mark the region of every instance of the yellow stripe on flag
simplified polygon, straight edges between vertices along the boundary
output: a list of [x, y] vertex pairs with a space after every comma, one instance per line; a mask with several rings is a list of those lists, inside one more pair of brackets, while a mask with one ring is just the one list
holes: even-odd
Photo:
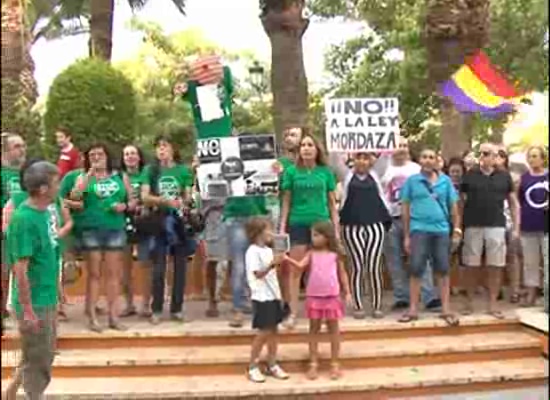
[[470, 98], [475, 102], [482, 106], [490, 108], [498, 107], [504, 103], [515, 103], [519, 101], [519, 99], [505, 99], [492, 93], [487, 87], [475, 74], [468, 66], [464, 65], [453, 75], [453, 79], [456, 85]]

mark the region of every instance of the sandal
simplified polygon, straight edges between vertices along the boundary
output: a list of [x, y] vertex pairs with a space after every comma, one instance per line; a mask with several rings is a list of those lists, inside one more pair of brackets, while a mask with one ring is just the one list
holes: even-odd
[[341, 372], [339, 363], [332, 363], [331, 366], [330, 374], [329, 375], [331, 380], [337, 380], [341, 378], [342, 376], [342, 372]]
[[505, 319], [505, 315], [500, 311], [496, 310], [497, 311], [489, 311], [488, 314], [499, 320], [501, 320]]
[[144, 318], [146, 319], [151, 318], [152, 314], [152, 311], [150, 310], [142, 310], [139, 315], [140, 318]]
[[414, 315], [410, 314], [406, 313], [408, 314], [405, 314], [400, 318], [398, 320], [399, 323], [408, 323], [413, 322], [418, 320], [418, 315]]
[[519, 303], [520, 299], [521, 299], [521, 295], [518, 293], [513, 293], [510, 298], [510, 302], [511, 304], [515, 304]]
[[312, 380], [316, 380], [318, 377], [318, 363], [316, 362], [312, 362], [309, 364], [309, 368], [306, 374], [307, 379]]
[[450, 327], [452, 327], [459, 326], [460, 322], [458, 318], [453, 314], [440, 314], [439, 317], [441, 319]]
[[102, 333], [103, 331], [103, 327], [95, 320], [90, 320], [88, 324], [88, 327], [90, 331], [97, 333]]
[[125, 331], [129, 329], [128, 328], [117, 320], [110, 320], [108, 325], [110, 329], [121, 331]]
[[137, 315], [137, 311], [136, 311], [135, 307], [129, 307], [123, 311], [120, 315], [121, 318], [125, 318]]

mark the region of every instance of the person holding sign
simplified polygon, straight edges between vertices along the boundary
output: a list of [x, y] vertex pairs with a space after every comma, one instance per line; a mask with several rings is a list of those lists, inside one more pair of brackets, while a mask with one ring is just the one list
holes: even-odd
[[385, 198], [379, 178], [379, 174], [383, 174], [389, 161], [389, 156], [382, 156], [377, 160], [373, 153], [360, 152], [353, 154], [353, 171], [348, 168], [342, 153], [331, 153], [331, 163], [335, 170], [342, 185], [342, 194], [340, 214], [340, 221], [342, 228], [343, 244], [351, 260], [351, 289], [353, 297], [354, 311], [354, 318], [361, 319], [365, 317], [363, 305], [363, 293], [365, 272], [368, 273], [372, 299], [372, 312], [374, 318], [383, 318], [383, 313], [381, 309], [383, 289], [382, 270], [382, 258], [384, 242], [386, 232], [391, 226], [392, 220], [388, 210], [389, 206]]
[[[282, 193], [282, 202], [280, 234], [289, 233], [291, 245], [290, 257], [296, 260], [302, 260], [311, 242], [311, 228], [313, 224], [322, 221], [332, 221], [339, 240], [339, 225], [335, 194], [336, 183], [334, 174], [328, 166], [324, 150], [318, 140], [310, 134], [304, 134], [300, 141], [296, 165], [286, 169], [282, 177], [281, 187]], [[291, 314], [285, 323], [290, 330], [295, 326], [299, 297], [300, 281], [303, 271], [294, 269], [289, 275], [290, 302]]]

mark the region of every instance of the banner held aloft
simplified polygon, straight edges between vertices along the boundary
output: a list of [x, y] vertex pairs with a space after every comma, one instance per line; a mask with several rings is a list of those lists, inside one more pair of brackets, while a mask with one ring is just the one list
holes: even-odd
[[397, 146], [399, 135], [399, 114], [397, 98], [373, 98], [351, 99], [330, 99], [325, 102], [326, 124], [326, 140], [328, 151], [333, 152], [356, 152], [369, 151], [384, 152], [394, 150]]

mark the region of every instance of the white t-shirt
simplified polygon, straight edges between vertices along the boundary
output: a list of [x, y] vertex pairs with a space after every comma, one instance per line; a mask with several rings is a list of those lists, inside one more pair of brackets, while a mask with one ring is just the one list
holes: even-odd
[[252, 243], [246, 251], [245, 259], [247, 280], [251, 293], [251, 299], [257, 301], [262, 302], [282, 299], [276, 270], [272, 268], [267, 275], [260, 279], [255, 276], [254, 272], [264, 270], [269, 267], [273, 259], [273, 250], [268, 247], [261, 247]]
[[391, 217], [399, 217], [401, 214], [401, 210], [400, 191], [407, 179], [411, 176], [420, 173], [421, 167], [416, 163], [409, 161], [407, 161], [403, 166], [397, 166], [389, 165], [384, 175], [381, 180], [381, 183], [389, 204], [389, 209]]

